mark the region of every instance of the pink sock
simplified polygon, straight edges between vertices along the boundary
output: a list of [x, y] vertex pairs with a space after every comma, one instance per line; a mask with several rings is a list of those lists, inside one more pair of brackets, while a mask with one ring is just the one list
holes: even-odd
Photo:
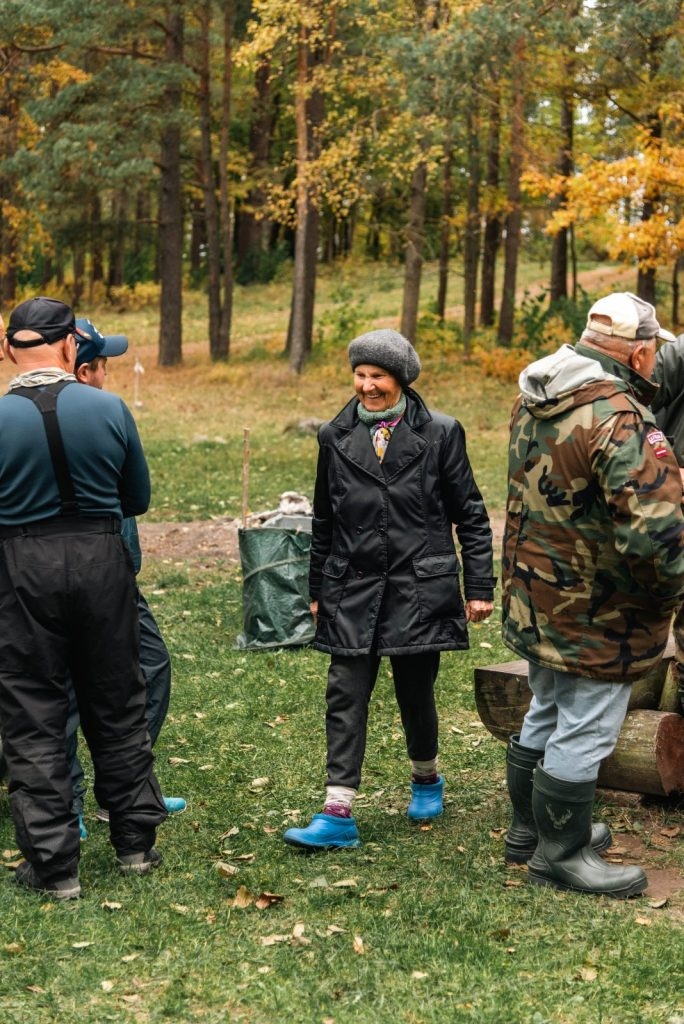
[[351, 808], [347, 805], [342, 803], [330, 802], [332, 803], [326, 803], [323, 809], [323, 813], [327, 815], [344, 818], [352, 818]]

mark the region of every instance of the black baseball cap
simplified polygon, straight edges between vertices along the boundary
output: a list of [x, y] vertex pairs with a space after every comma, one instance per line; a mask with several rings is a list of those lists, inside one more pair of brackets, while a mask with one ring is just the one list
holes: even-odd
[[[7, 330], [7, 335], [10, 345], [17, 348], [30, 348], [59, 341], [74, 332], [75, 318], [73, 310], [60, 300], [43, 297], [37, 297], [20, 303], [11, 313]], [[16, 335], [29, 332], [39, 336], [39, 338], [17, 339]]]

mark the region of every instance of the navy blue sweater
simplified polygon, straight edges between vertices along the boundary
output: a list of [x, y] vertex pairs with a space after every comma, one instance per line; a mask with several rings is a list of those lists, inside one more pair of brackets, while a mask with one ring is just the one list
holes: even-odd
[[[149, 506], [150, 494], [149, 472], [135, 422], [125, 403], [116, 395], [74, 382], [61, 391], [57, 399], [57, 416], [81, 514], [86, 517], [111, 515], [119, 518], [143, 514]], [[31, 400], [9, 392], [0, 399], [0, 525], [16, 525], [51, 518], [60, 515], [60, 500], [41, 413]]]

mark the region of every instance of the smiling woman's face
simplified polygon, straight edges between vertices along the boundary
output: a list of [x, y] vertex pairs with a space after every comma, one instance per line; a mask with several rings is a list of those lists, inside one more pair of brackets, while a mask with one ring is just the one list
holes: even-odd
[[381, 412], [391, 408], [398, 403], [403, 390], [397, 379], [381, 367], [371, 364], [359, 364], [354, 371], [354, 385], [357, 397], [366, 410], [373, 412]]

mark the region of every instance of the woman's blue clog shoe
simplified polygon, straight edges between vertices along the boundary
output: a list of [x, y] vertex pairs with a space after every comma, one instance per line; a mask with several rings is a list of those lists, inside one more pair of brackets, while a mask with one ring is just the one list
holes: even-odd
[[353, 848], [362, 845], [354, 817], [347, 818], [320, 813], [313, 816], [311, 823], [306, 828], [292, 828], [286, 831], [283, 838], [286, 843], [302, 848], [315, 849]]
[[424, 821], [438, 816], [443, 813], [443, 800], [444, 778], [440, 775], [437, 782], [427, 784], [411, 782], [411, 799], [407, 811], [408, 819], [415, 821]]

